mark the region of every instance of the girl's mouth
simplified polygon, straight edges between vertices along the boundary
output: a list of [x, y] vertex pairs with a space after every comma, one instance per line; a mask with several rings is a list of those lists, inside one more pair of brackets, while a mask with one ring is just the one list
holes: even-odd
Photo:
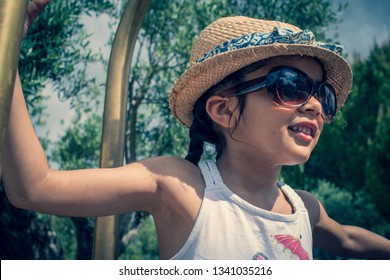
[[293, 125], [288, 127], [289, 132], [290, 131], [301, 140], [307, 142], [308, 142], [312, 141], [315, 136], [318, 129], [318, 128], [315, 124], [307, 122], [303, 122], [305, 123], [301, 123]]
[[314, 134], [312, 129], [308, 127], [304, 126], [291, 126], [293, 127], [289, 127], [289, 130], [299, 133], [299, 132], [309, 136], [314, 137]]

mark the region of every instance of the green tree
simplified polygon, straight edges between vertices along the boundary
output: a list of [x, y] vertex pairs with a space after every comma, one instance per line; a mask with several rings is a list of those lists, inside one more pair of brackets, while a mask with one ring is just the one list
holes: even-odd
[[350, 106], [346, 108], [345, 114], [349, 121], [348, 128], [348, 133], [354, 136], [354, 141], [349, 144], [348, 155], [355, 155], [355, 160], [349, 168], [356, 170], [353, 178], [349, 178], [355, 185], [367, 191], [372, 197], [378, 209], [387, 220], [390, 221], [390, 211], [388, 207], [388, 202], [390, 198], [390, 128], [389, 124], [390, 116], [390, 82], [388, 78], [390, 74], [390, 39], [381, 45], [375, 44], [367, 60], [362, 60], [358, 59], [354, 64], [355, 81]]
[[140, 225], [137, 229], [130, 230], [122, 237], [124, 243], [129, 244], [124, 250], [119, 257], [119, 259], [124, 259], [151, 260], [155, 260], [159, 259], [159, 254], [158, 250], [157, 237], [155, 233], [155, 228], [153, 220], [151, 216], [146, 217], [148, 218], [143, 219]]
[[82, 17], [86, 15], [94, 15], [98, 16], [104, 13], [112, 15], [116, 10], [114, 5], [108, 0], [96, 1], [92, 0], [80, 1], [70, 0], [72, 1], [52, 1], [45, 10], [36, 20], [30, 29], [28, 35], [24, 40], [21, 49], [19, 64], [19, 69], [26, 99], [29, 106], [30, 113], [34, 116], [41, 114], [44, 108], [42, 91], [48, 82], [52, 83], [55, 91], [63, 100], [70, 99], [73, 106], [89, 106], [89, 101], [96, 93], [95, 79], [87, 76], [86, 67], [101, 60], [100, 55], [93, 53], [89, 45], [89, 36], [86, 32]]
[[[322, 203], [326, 209], [329, 216], [332, 217], [336, 217], [337, 221], [343, 224], [354, 225], [359, 226], [378, 233], [384, 236], [390, 231], [390, 226], [376, 210], [376, 206], [364, 190], [355, 193], [338, 187], [332, 183], [323, 180], [319, 180], [318, 185], [311, 190], [311, 191]], [[338, 257], [322, 250], [316, 249], [314, 253], [315, 258], [322, 259], [337, 259]]]

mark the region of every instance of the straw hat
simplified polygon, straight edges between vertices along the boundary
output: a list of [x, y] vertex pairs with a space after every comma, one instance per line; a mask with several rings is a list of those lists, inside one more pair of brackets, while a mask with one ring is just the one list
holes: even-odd
[[204, 29], [194, 41], [192, 48], [189, 67], [177, 81], [170, 93], [169, 100], [171, 111], [185, 126], [190, 127], [193, 117], [193, 106], [200, 96], [212, 86], [216, 84], [232, 73], [246, 66], [258, 61], [273, 57], [287, 55], [298, 55], [314, 57], [322, 62], [327, 82], [332, 85], [336, 92], [339, 111], [348, 96], [352, 83], [352, 74], [350, 66], [341, 56], [342, 47], [338, 45], [316, 42], [313, 33], [307, 30], [303, 31], [297, 27], [286, 23], [276, 21], [262, 20], [240, 16], [222, 18], [212, 23]]

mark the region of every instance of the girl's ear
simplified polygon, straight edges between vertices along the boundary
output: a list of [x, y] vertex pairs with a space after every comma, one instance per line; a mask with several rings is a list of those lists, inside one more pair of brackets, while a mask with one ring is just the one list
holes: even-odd
[[206, 110], [210, 117], [214, 122], [222, 127], [227, 128], [233, 128], [236, 124], [237, 120], [236, 116], [239, 110], [235, 110], [238, 104], [238, 101], [236, 97], [223, 97], [216, 95], [209, 97], [206, 103]]

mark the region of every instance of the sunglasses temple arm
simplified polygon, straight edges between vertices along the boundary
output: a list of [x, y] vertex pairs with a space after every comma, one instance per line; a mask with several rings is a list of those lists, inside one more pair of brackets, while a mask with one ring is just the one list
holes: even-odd
[[266, 88], [267, 84], [266, 85], [266, 80], [261, 79], [263, 80], [259, 82], [258, 82], [251, 86], [247, 87], [242, 90], [238, 91], [236, 94], [236, 96], [238, 96], [250, 93], [256, 91]]

